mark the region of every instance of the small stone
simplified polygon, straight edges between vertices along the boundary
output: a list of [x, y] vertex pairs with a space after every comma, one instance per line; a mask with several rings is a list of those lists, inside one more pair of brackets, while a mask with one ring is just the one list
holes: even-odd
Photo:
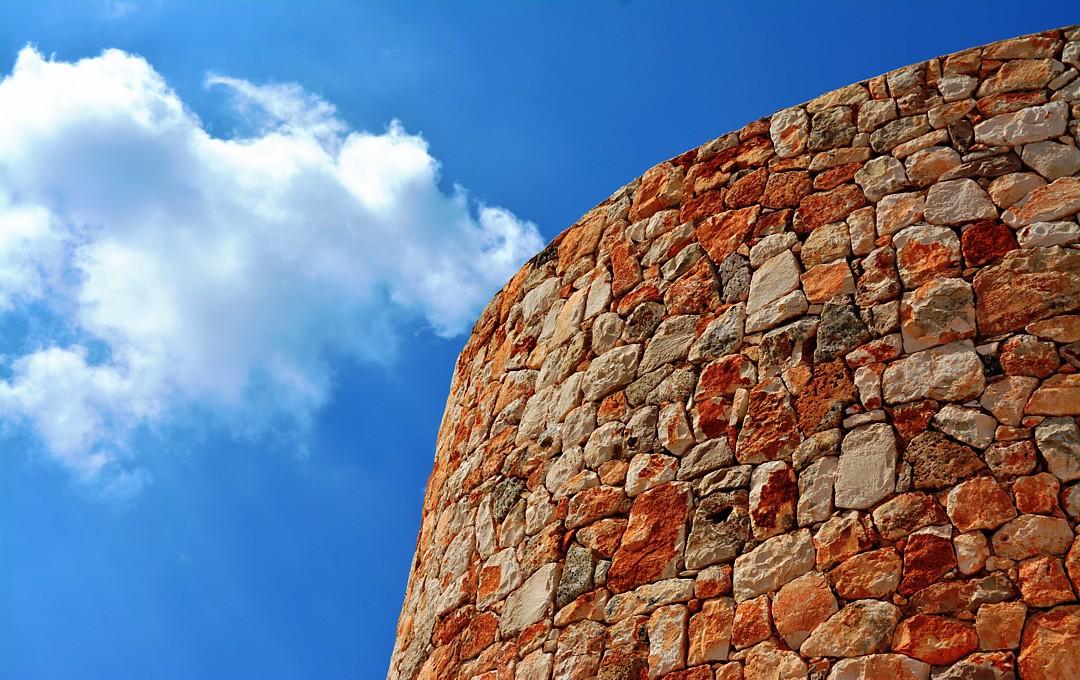
[[950, 519], [959, 531], [965, 532], [975, 529], [995, 529], [1017, 516], [1016, 510], [1008, 493], [991, 477], [979, 477], [961, 483], [949, 491], [947, 498], [947, 511]]
[[850, 295], [856, 292], [855, 280], [846, 261], [841, 261], [828, 264], [823, 264], [812, 267], [800, 277], [807, 301], [811, 303], [823, 303], [839, 295]]
[[1073, 539], [1073, 532], [1068, 522], [1064, 519], [1026, 514], [1020, 516], [1006, 524], [993, 535], [992, 542], [994, 554], [1011, 559], [1021, 560], [1041, 554], [1062, 555], [1069, 549]]
[[837, 594], [842, 598], [850, 600], [869, 598], [885, 599], [893, 594], [899, 585], [901, 573], [901, 558], [894, 548], [889, 547], [852, 556], [831, 571], [830, 577]]
[[[800, 680], [807, 677], [807, 665], [798, 654], [792, 651], [771, 648], [765, 645], [760, 645], [749, 651], [742, 677], [743, 680]], [[734, 680], [734, 674], [729, 677], [721, 677], [722, 670], [717, 672], [717, 680]]]
[[900, 622], [895, 631], [892, 644], [893, 650], [934, 665], [952, 664], [978, 648], [978, 637], [973, 626], [941, 617], [928, 615], [917, 615]]
[[868, 516], [862, 516], [855, 510], [833, 517], [821, 525], [814, 537], [817, 567], [824, 569], [829, 568], [855, 554], [871, 547], [873, 542], [873, 532]]
[[787, 583], [811, 570], [815, 562], [815, 552], [810, 530], [803, 529], [793, 533], [781, 535], [768, 539], [751, 551], [736, 558], [733, 585], [736, 600], [740, 602], [762, 594], [775, 591]]
[[1053, 343], [1039, 340], [1032, 336], [1020, 334], [1009, 338], [1002, 346], [999, 354], [999, 358], [1002, 368], [1006, 375], [1013, 376], [1028, 376], [1036, 378], [1045, 378], [1053, 374], [1060, 364], [1056, 349]]
[[814, 114], [811, 121], [811, 131], [808, 142], [809, 151], [818, 151], [849, 146], [857, 130], [852, 119], [852, 112], [850, 108], [841, 106], [827, 109]]
[[1058, 495], [1060, 491], [1061, 483], [1054, 475], [1045, 472], [1036, 475], [1018, 478], [1013, 484], [1012, 490], [1016, 500], [1016, 505], [1019, 511], [1026, 514], [1053, 514], [1058, 508]]
[[783, 461], [772, 461], [761, 464], [754, 469], [751, 479], [751, 487], [749, 499], [749, 508], [754, 537], [760, 540], [791, 530], [795, 525], [796, 507], [798, 496], [798, 487], [794, 470]]
[[762, 382], [750, 392], [746, 418], [738, 437], [735, 454], [740, 463], [754, 464], [787, 458], [801, 440], [794, 410], [791, 405], [789, 394], [780, 379], [772, 378]]
[[769, 597], [765, 594], [756, 598], [738, 603], [736, 607], [732, 626], [731, 643], [738, 649], [742, 649], [767, 639], [772, 634], [772, 627], [770, 621]]
[[1041, 338], [1060, 343], [1071, 343], [1080, 341], [1080, 315], [1063, 315], [1029, 324], [1025, 327], [1026, 331]]
[[893, 235], [901, 229], [921, 221], [924, 217], [925, 201], [922, 193], [915, 192], [891, 194], [883, 197], [876, 206], [876, 227], [878, 236], [886, 236]]
[[897, 262], [900, 276], [906, 288], [914, 289], [935, 278], [955, 276], [959, 273], [960, 259], [960, 242], [954, 230], [946, 227], [937, 227], [925, 225], [915, 225], [904, 229], [895, 235], [894, 241], [897, 251]]
[[1036, 222], [1023, 227], [1017, 232], [1017, 239], [1021, 247], [1025, 248], [1046, 247], [1058, 245], [1072, 245], [1080, 240], [1080, 225], [1071, 221], [1057, 221], [1055, 222]]
[[1036, 464], [1036, 457], [1035, 446], [1030, 441], [1010, 442], [999, 442], [988, 447], [984, 454], [986, 461], [996, 475], [1008, 476], [1028, 474], [1033, 470]]
[[814, 355], [814, 361], [820, 363], [827, 362], [838, 358], [865, 342], [870, 336], [858, 313], [857, 309], [846, 296], [838, 296], [825, 303], [817, 330], [817, 345]]
[[788, 158], [799, 155], [805, 151], [808, 139], [808, 116], [803, 109], [796, 107], [779, 111], [770, 118], [770, 134], [776, 154], [781, 158]]
[[893, 248], [885, 246], [871, 251], [868, 256], [861, 261], [862, 274], [858, 279], [856, 287], [856, 301], [862, 307], [868, 307], [896, 298], [900, 291], [900, 282], [896, 265], [896, 253]]
[[689, 510], [690, 495], [688, 485], [680, 482], [671, 482], [652, 489], [638, 496], [631, 508], [628, 525], [620, 546], [614, 555], [607, 579], [608, 587], [616, 593], [624, 592], [646, 583], [675, 576], [686, 539], [685, 523]]
[[1080, 211], [1080, 178], [1062, 177], [1046, 185], [1035, 189], [1022, 199], [1017, 202], [1002, 215], [1002, 220], [1013, 227], [1019, 227], [1038, 222], [1054, 221], [1069, 217]]
[[658, 678], [663, 675], [686, 667], [687, 642], [686, 629], [688, 614], [686, 607], [678, 604], [658, 608], [650, 617], [647, 628], [649, 644], [649, 678]]
[[980, 607], [977, 613], [975, 626], [979, 639], [980, 649], [988, 651], [993, 650], [1007, 650], [1019, 648], [1021, 633], [1027, 612], [1027, 607], [1021, 602], [1003, 602], [1005, 603], [987, 604]]
[[978, 397], [986, 386], [981, 362], [969, 340], [931, 348], [907, 356], [887, 366], [882, 379], [883, 396], [887, 403], [894, 404], [928, 398], [944, 401], [964, 401]]
[[839, 659], [828, 676], [828, 680], [929, 680], [930, 666], [924, 662], [899, 654], [875, 654], [855, 658]]
[[908, 444], [903, 458], [913, 466], [915, 489], [941, 489], [951, 486], [981, 470], [985, 469], [985, 465], [970, 448], [952, 441], [936, 431], [926, 431], [913, 438]]
[[915, 593], [933, 584], [957, 566], [956, 556], [947, 533], [943, 536], [930, 529], [925, 529], [909, 537], [904, 550], [903, 577], [898, 590], [900, 594], [909, 597]]
[[747, 491], [741, 491], [712, 493], [701, 500], [695, 510], [690, 534], [686, 544], [685, 560], [687, 569], [699, 569], [723, 562], [729, 562], [740, 555], [751, 534]]
[[970, 575], [981, 571], [990, 555], [990, 550], [988, 542], [984, 534], [978, 530], [954, 536], [953, 542], [956, 555], [958, 569], [962, 575]]
[[916, 187], [926, 187], [937, 181], [942, 176], [961, 165], [961, 157], [956, 151], [948, 147], [933, 146], [916, 152], [906, 159], [905, 164], [907, 176]]
[[615, 348], [594, 359], [586, 372], [582, 387], [586, 399], [592, 401], [599, 399], [629, 384], [633, 379], [636, 371], [641, 349], [640, 345], [633, 344]]
[[798, 477], [798, 495], [797, 518], [800, 526], [805, 526], [826, 520], [830, 516], [833, 507], [832, 500], [838, 459], [834, 457], [826, 457], [818, 460], [807, 467]]
[[892, 604], [875, 600], [859, 600], [848, 604], [819, 626], [802, 645], [799, 651], [804, 656], [852, 657], [883, 652], [889, 648], [894, 629], [900, 618], [900, 611]]
[[1006, 376], [988, 385], [980, 399], [980, 405], [992, 413], [997, 420], [1004, 425], [1018, 426], [1022, 417], [1024, 405], [1038, 384], [1038, 379], [1033, 377], [1013, 376]]
[[504, 607], [499, 622], [499, 633], [506, 638], [511, 637], [530, 625], [537, 622], [551, 610], [556, 588], [561, 576], [561, 564], [551, 563], [541, 567], [527, 579], [521, 586], [506, 597]]
[[1019, 586], [1025, 603], [1030, 606], [1044, 608], [1073, 601], [1076, 599], [1060, 559], [1047, 556], [1039, 556], [1021, 562], [1019, 569]]

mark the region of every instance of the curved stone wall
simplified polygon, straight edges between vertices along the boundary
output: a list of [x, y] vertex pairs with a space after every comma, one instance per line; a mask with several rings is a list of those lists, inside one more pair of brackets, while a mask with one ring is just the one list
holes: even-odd
[[440, 434], [389, 678], [536, 680], [559, 678], [719, 680], [831, 679], [1060, 680], [1080, 678], [1080, 542], [1075, 537], [1080, 505], [1080, 150], [1080, 28], [1068, 28], [1001, 42], [920, 63], [820, 96], [659, 164], [597, 206], [523, 267], [484, 311], [458, 361]]

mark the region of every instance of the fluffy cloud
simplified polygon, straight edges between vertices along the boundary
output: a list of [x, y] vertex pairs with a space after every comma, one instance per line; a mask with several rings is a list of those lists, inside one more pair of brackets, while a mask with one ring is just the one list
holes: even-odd
[[0, 85], [0, 292], [0, 373], [0, 418], [6, 429], [29, 429], [47, 456], [98, 487], [130, 492], [146, 478], [130, 442], [135, 431], [183, 428], [191, 413], [208, 414], [245, 435], [282, 425], [298, 431], [331, 396], [333, 361], [392, 361], [401, 326], [420, 322], [444, 337], [463, 332], [492, 293], [542, 244], [535, 226], [500, 208], [481, 205], [458, 186], [447, 193], [439, 188], [439, 165], [423, 139], [394, 122], [381, 134], [350, 130], [330, 104], [294, 85], [261, 86], [225, 76], [209, 76], [206, 86], [225, 89], [249, 134], [227, 139], [213, 137], [145, 59], [116, 50], [72, 63], [47, 59], [26, 47]]

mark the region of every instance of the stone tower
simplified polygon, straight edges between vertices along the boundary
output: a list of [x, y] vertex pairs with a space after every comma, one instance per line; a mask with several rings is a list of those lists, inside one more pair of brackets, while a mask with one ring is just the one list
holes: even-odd
[[483, 312], [457, 363], [423, 507], [422, 524], [388, 676], [392, 680], [525, 680], [570, 679], [769, 680], [803, 678], [838, 680], [1077, 680], [1080, 676], [1080, 428], [1080, 150], [1080, 27], [1017, 38], [936, 58], [836, 90], [764, 118], [653, 167], [586, 214], [520, 270]]

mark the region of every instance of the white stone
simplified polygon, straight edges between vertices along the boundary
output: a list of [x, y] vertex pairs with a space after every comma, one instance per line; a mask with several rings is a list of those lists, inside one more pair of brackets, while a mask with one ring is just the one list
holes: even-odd
[[641, 345], [635, 344], [615, 348], [594, 359], [586, 372], [582, 387], [586, 399], [591, 400], [599, 399], [630, 383], [634, 378], [641, 350]]
[[670, 403], [664, 405], [659, 412], [658, 423], [658, 438], [662, 445], [677, 456], [683, 455], [695, 442], [686, 414], [685, 409], [681, 403]]
[[932, 422], [939, 430], [960, 441], [976, 448], [983, 449], [993, 442], [996, 428], [998, 423], [995, 418], [975, 409], [958, 406], [954, 404], [946, 404], [933, 417]]
[[1050, 141], [1043, 141], [1026, 145], [1023, 149], [1021, 156], [1023, 162], [1044, 177], [1050, 180], [1073, 175], [1080, 170], [1080, 150], [1073, 146]]
[[841, 452], [835, 482], [835, 503], [837, 507], [849, 509], [867, 509], [886, 497], [895, 490], [895, 473], [897, 454], [895, 437], [891, 426], [882, 422], [862, 426], [847, 433], [841, 444]]
[[974, 180], [965, 178], [940, 182], [930, 187], [926, 201], [924, 215], [928, 222], [941, 225], [953, 225], [985, 219], [992, 219], [998, 216], [997, 210], [987, 194]]
[[855, 173], [854, 179], [869, 200], [875, 202], [884, 196], [901, 190], [907, 186], [908, 180], [903, 164], [891, 156], [880, 156], [869, 161]]
[[1066, 130], [1069, 113], [1069, 105], [1062, 101], [1055, 101], [1044, 105], [1029, 107], [1015, 112], [998, 115], [977, 124], [974, 128], [975, 140], [992, 146], [1006, 145], [1012, 146], [1045, 140], [1063, 135]]
[[988, 192], [991, 198], [999, 208], [1006, 209], [1029, 194], [1033, 190], [1046, 184], [1045, 180], [1036, 173], [1023, 172], [1021, 173], [1011, 173], [994, 179], [989, 186]]
[[882, 383], [883, 395], [886, 402], [892, 404], [902, 403], [927, 398], [943, 401], [966, 401], [978, 397], [986, 386], [982, 363], [969, 339], [932, 348], [906, 356], [888, 365], [884, 371]]
[[802, 290], [794, 290], [772, 301], [764, 308], [747, 317], [744, 330], [748, 333], [754, 333], [770, 329], [791, 319], [803, 316], [809, 310], [809, 304]]
[[751, 551], [738, 557], [735, 562], [733, 584], [736, 601], [743, 601], [762, 594], [775, 591], [787, 583], [811, 570], [814, 566], [816, 556], [811, 534], [807, 528], [799, 531], [770, 538]]
[[772, 234], [764, 237], [753, 246], [750, 251], [750, 266], [757, 269], [767, 260], [784, 251], [789, 250], [798, 242], [798, 237], [792, 232], [784, 232], [777, 234]]
[[747, 306], [747, 315], [752, 315], [766, 306], [799, 288], [801, 271], [795, 255], [790, 251], [783, 251], [768, 260], [754, 272], [751, 281]]
[[982, 570], [990, 554], [989, 544], [985, 535], [982, 531], [971, 531], [966, 533], [955, 536], [953, 540], [959, 571], [966, 576]]
[[552, 608], [554, 592], [561, 576], [561, 564], [549, 563], [541, 567], [518, 588], [506, 598], [503, 611], [499, 623], [500, 634], [505, 638], [512, 637], [526, 627], [540, 620]]
[[481, 571], [491, 572], [497, 570], [499, 577], [498, 587], [477, 596], [477, 608], [481, 610], [486, 609], [497, 602], [501, 602], [507, 595], [521, 584], [522, 578], [521, 570], [515, 555], [515, 548], [506, 548], [494, 554], [484, 562]]
[[837, 222], [814, 229], [807, 237], [800, 252], [800, 257], [804, 266], [808, 268], [846, 258], [850, 253], [850, 236], [848, 225], [842, 222]]
[[776, 112], [770, 119], [770, 136], [777, 154], [781, 159], [799, 155], [805, 151], [808, 138], [809, 119], [807, 113], [801, 108], [795, 107]]
[[799, 526], [807, 526], [827, 520], [831, 515], [833, 507], [833, 492], [838, 464], [838, 458], [830, 456], [818, 459], [804, 469], [798, 476], [799, 494], [797, 514]]
[[1052, 222], [1036, 222], [1019, 229], [1016, 235], [1019, 245], [1024, 248], [1047, 247], [1058, 245], [1065, 246], [1080, 242], [1080, 225], [1072, 221], [1056, 221]]

